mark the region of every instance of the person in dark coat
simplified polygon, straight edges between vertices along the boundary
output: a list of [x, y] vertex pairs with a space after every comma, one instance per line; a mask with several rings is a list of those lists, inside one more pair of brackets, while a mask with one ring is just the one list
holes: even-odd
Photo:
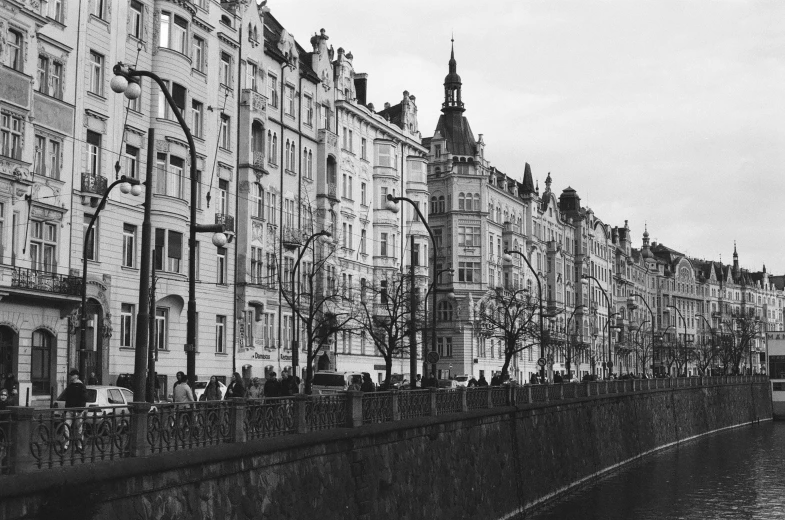
[[[85, 408], [87, 404], [87, 390], [85, 385], [79, 378], [79, 373], [78, 369], [72, 369], [69, 373], [69, 383], [65, 391], [65, 408]], [[69, 434], [69, 440], [75, 440], [77, 451], [83, 451], [83, 410], [72, 410], [67, 412], [65, 424], [68, 426]]]
[[291, 395], [291, 385], [290, 376], [288, 372], [284, 371], [281, 379], [279, 383], [279, 396], [284, 397]]
[[486, 379], [485, 378], [484, 373], [480, 378], [478, 382], [478, 386], [483, 387], [487, 387], [488, 385], [488, 383]]
[[561, 373], [559, 372], [555, 372], [553, 377], [553, 381], [555, 384], [559, 384], [563, 383], [563, 379]]
[[467, 385], [469, 387], [476, 387], [478, 386], [478, 382], [476, 378], [472, 376]]
[[363, 373], [363, 379], [360, 390], [364, 392], [375, 392], [375, 386], [371, 378], [369, 373]]
[[270, 372], [269, 377], [265, 382], [264, 387], [264, 397], [280, 397], [280, 384], [276, 376], [276, 372]]
[[227, 389], [224, 397], [225, 399], [236, 398], [241, 398], [245, 396], [245, 388], [241, 377], [239, 373], [235, 372], [232, 376], [231, 381]]
[[491, 380], [491, 386], [500, 386], [501, 384], [501, 379], [499, 375], [494, 375]]
[[210, 401], [221, 400], [222, 396], [220, 388], [218, 384], [218, 380], [215, 376], [211, 376], [207, 386], [205, 390], [200, 399], [201, 400]]

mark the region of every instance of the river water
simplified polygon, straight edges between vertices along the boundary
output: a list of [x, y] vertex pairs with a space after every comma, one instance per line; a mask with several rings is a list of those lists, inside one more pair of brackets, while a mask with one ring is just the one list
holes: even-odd
[[531, 514], [525, 518], [540, 520], [552, 519], [655, 520], [679, 519], [696, 520], [727, 519], [731, 520], [785, 519], [785, 422], [767, 422], [752, 426], [746, 426], [712, 435], [654, 454], [634, 463]]

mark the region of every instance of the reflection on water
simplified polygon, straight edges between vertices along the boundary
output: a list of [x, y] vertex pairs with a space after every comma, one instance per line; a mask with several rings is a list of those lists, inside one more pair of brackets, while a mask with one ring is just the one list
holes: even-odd
[[655, 520], [678, 519], [698, 520], [717, 519], [778, 519], [785, 519], [785, 422], [767, 423], [743, 427], [713, 435], [648, 457], [644, 460], [630, 465], [593, 485], [581, 489], [526, 517], [533, 519], [594, 519]]

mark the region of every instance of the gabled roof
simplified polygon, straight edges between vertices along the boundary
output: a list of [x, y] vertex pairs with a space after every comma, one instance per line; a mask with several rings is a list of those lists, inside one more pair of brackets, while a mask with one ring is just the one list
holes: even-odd
[[390, 122], [396, 125], [401, 128], [403, 128], [403, 117], [402, 103], [397, 104], [389, 107], [376, 113], [384, 118], [389, 119]]

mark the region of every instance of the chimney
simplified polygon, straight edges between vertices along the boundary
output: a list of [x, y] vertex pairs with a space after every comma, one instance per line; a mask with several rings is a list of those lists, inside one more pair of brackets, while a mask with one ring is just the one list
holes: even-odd
[[357, 103], [360, 105], [365, 106], [367, 101], [367, 91], [368, 73], [356, 73], [354, 78], [354, 82], [356, 94]]
[[390, 108], [390, 106], [391, 106], [389, 102], [385, 102], [384, 104], [384, 108], [385, 110]]

